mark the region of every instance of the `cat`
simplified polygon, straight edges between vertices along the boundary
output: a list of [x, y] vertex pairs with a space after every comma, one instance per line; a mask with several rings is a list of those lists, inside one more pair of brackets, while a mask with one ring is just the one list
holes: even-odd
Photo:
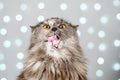
[[76, 32], [78, 25], [74, 25], [60, 18], [56, 17], [54, 17], [41, 22], [34, 26], [31, 26], [32, 30], [30, 44], [28, 51], [28, 55], [25, 61], [25, 64], [23, 69], [21, 73], [17, 78], [17, 80], [87, 80], [87, 65], [86, 58], [85, 58], [81, 47], [79, 44], [79, 39]]

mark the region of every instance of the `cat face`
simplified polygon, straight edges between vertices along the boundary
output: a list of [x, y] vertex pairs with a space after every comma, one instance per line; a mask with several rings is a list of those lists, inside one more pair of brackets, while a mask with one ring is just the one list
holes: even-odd
[[33, 42], [36, 42], [34, 43], [42, 41], [43, 42], [48, 42], [52, 44], [53, 46], [57, 48], [59, 44], [60, 41], [65, 42], [65, 41], [73, 36], [75, 36], [76, 32], [76, 26], [73, 25], [59, 18], [53, 18], [46, 20], [40, 23], [32, 28], [32, 38]]

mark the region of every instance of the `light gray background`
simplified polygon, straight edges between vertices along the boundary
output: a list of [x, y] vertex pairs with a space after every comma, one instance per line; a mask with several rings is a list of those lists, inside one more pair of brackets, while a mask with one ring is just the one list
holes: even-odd
[[22, 64], [24, 60], [27, 48], [28, 48], [29, 44], [30, 35], [31, 31], [29, 27], [30, 25], [34, 25], [38, 23], [38, 22], [51, 17], [59, 17], [64, 19], [74, 24], [79, 25], [80, 25], [77, 32], [80, 38], [80, 43], [88, 60], [88, 80], [120, 80], [120, 27], [120, 0], [0, 0], [0, 80], [15, 80], [20, 71], [22, 70], [23, 64]]

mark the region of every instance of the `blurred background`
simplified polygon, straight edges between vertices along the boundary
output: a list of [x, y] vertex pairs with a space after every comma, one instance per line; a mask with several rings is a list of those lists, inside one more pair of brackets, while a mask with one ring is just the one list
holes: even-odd
[[19, 74], [23, 67], [23, 63], [25, 58], [25, 54], [27, 53], [27, 49], [29, 45], [30, 36], [31, 32], [30, 25], [33, 26], [37, 24], [39, 22], [52, 17], [59, 17], [64, 19], [73, 24], [78, 25], [79, 25], [77, 32], [79, 36], [80, 41], [80, 45], [81, 45], [88, 60], [88, 80], [120, 80], [120, 0], [50, 0], [52, 1], [46, 0], [0, 0], [0, 80], [16, 80], [16, 76]]

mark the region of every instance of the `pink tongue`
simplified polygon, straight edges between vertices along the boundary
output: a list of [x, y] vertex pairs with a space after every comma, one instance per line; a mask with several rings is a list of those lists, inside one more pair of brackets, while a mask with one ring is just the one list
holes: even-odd
[[58, 37], [56, 36], [58, 35], [54, 35], [49, 37], [48, 38], [48, 42], [53, 46], [56, 48], [58, 48], [59, 47], [60, 41]]
[[48, 42], [53, 42], [54, 40], [58, 40], [57, 35], [53, 35], [53, 36], [48, 37]]

